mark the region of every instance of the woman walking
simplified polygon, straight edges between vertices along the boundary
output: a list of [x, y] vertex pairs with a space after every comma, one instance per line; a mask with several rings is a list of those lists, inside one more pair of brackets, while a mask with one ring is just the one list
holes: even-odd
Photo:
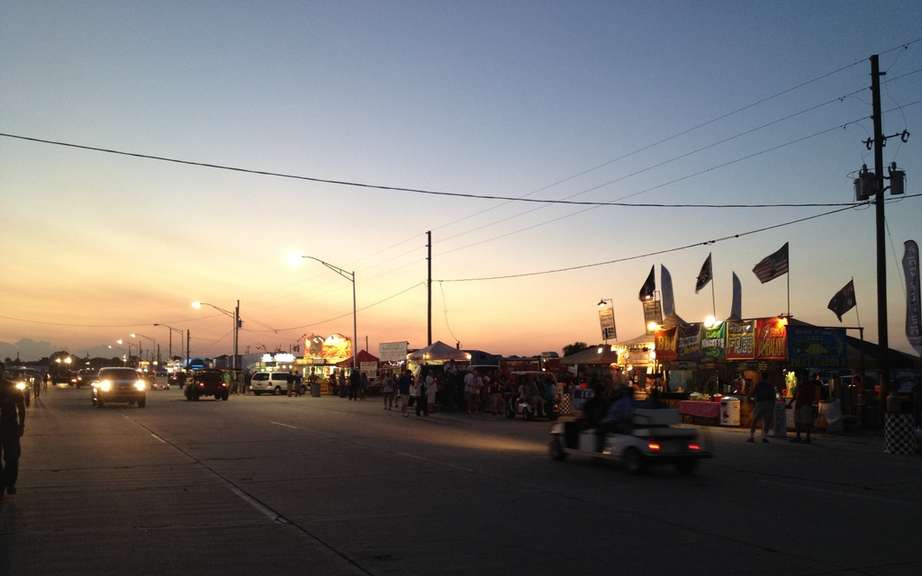
[[392, 374], [388, 373], [383, 380], [383, 385], [382, 389], [384, 398], [384, 410], [392, 410], [394, 402], [395, 383]]

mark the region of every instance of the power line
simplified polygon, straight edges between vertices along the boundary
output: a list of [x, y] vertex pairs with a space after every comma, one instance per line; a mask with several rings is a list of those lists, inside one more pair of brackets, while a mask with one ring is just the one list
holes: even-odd
[[[371, 304], [358, 308], [357, 311], [364, 311], [384, 303], [392, 299], [402, 295], [416, 288], [425, 284], [425, 282], [421, 281], [386, 297]], [[351, 316], [351, 311], [340, 315], [319, 321], [292, 327], [280, 328], [275, 332], [284, 332], [313, 327]]]
[[[848, 206], [755, 229], [743, 232], [669, 248], [621, 258], [586, 264], [546, 270], [505, 275], [449, 279], [438, 279], [437, 282], [466, 282], [499, 280], [538, 276], [593, 268], [617, 263], [621, 263], [669, 253], [687, 250], [696, 247], [710, 245], [729, 240], [736, 239], [812, 220], [846, 211], [855, 209], [857, 206]], [[907, 198], [922, 197], [922, 193], [904, 196]], [[865, 205], [870, 203], [866, 201], [860, 204]]]
[[449, 320], [447, 306], [447, 301], [445, 295], [444, 289], [443, 282], [439, 281], [439, 286], [442, 299], [443, 309], [444, 318], [446, 326], [450, 335], [451, 335], [455, 342], [460, 342], [460, 339], [456, 336], [451, 327]]

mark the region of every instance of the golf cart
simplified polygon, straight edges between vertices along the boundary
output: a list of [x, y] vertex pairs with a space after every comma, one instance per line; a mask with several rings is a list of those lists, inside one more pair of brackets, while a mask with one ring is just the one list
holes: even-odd
[[573, 453], [622, 462], [631, 473], [641, 473], [651, 466], [672, 464], [681, 474], [690, 474], [695, 471], [701, 459], [712, 457], [699, 440], [698, 431], [694, 428], [678, 426], [680, 419], [677, 409], [635, 409], [633, 416], [633, 430], [629, 433], [609, 433], [605, 435], [600, 452], [599, 440], [595, 429], [586, 429], [580, 420], [570, 419], [556, 423], [551, 427], [549, 449], [551, 459], [562, 461]]

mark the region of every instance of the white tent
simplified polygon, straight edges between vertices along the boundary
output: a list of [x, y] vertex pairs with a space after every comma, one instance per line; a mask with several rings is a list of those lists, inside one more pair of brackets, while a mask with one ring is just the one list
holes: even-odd
[[440, 341], [436, 341], [431, 345], [413, 352], [407, 355], [407, 360], [417, 364], [443, 364], [453, 360], [459, 363], [465, 363], [470, 361], [470, 354], [457, 349], [446, 344]]

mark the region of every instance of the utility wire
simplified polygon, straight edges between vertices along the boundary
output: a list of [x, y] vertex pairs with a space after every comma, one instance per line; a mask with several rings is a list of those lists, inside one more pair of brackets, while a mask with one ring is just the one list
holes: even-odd
[[443, 282], [439, 281], [439, 286], [442, 299], [444, 319], [445, 323], [450, 335], [451, 335], [455, 342], [460, 342], [460, 340], [455, 334], [452, 329], [449, 321], [447, 305], [447, 301], [445, 295], [444, 289]]
[[[849, 206], [795, 219], [743, 232], [655, 251], [626, 257], [579, 265], [540, 271], [503, 275], [435, 280], [439, 282], [470, 282], [509, 279], [538, 276], [586, 269], [641, 259], [654, 256], [686, 250], [697, 247], [715, 244], [729, 240], [737, 239], [796, 224], [855, 209], [855, 206]], [[922, 197], [922, 194], [905, 195], [905, 198]], [[867, 205], [868, 201], [861, 204]]]
[[[416, 288], [425, 284], [425, 282], [421, 281], [388, 296], [375, 302], [362, 307], [357, 308], [357, 311], [364, 311], [384, 303], [392, 299], [402, 295]], [[347, 317], [352, 316], [352, 311], [340, 315], [323, 320], [297, 326], [283, 328], [279, 328], [276, 332], [284, 332], [308, 328], [324, 324]], [[257, 330], [249, 330], [254, 332]]]

